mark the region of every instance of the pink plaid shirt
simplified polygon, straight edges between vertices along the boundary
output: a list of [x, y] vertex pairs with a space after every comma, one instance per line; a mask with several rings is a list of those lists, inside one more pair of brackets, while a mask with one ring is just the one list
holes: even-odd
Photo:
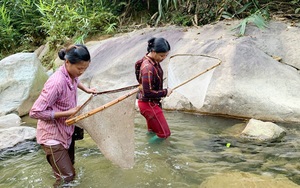
[[74, 131], [74, 125], [67, 126], [65, 122], [67, 117], [58, 118], [54, 119], [54, 112], [62, 111], [66, 111], [72, 108], [77, 106], [77, 87], [79, 82], [77, 77], [75, 78], [73, 83], [64, 65], [52, 75], [49, 78], [45, 84], [43, 90], [31, 109], [29, 114], [31, 118], [38, 119], [37, 128], [37, 133], [36, 137], [39, 144], [44, 144], [48, 141], [54, 140], [59, 142], [67, 149], [68, 149], [72, 139], [72, 135]]

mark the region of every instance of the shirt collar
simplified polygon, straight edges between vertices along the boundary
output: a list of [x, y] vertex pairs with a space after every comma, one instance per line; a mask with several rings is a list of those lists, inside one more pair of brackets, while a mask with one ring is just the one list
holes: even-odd
[[151, 64], [155, 65], [159, 65], [158, 64], [155, 60], [148, 56], [147, 55], [146, 53], [145, 58], [149, 60]]
[[69, 74], [66, 68], [65, 64], [63, 64], [60, 68], [60, 70], [63, 74], [64, 75], [69, 88], [72, 90], [73, 90], [75, 86], [77, 86], [78, 81], [78, 77], [74, 78], [74, 84], [72, 84], [72, 79]]

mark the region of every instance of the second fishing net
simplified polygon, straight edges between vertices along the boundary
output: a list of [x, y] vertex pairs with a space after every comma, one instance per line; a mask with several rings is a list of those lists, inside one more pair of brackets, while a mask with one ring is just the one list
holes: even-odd
[[215, 68], [221, 64], [221, 60], [219, 58], [207, 55], [201, 54], [177, 54], [170, 57], [169, 59], [167, 73], [167, 79], [168, 87], [173, 89], [177, 92], [183, 96], [196, 108], [201, 108], [203, 105], [207, 90], [211, 80]]

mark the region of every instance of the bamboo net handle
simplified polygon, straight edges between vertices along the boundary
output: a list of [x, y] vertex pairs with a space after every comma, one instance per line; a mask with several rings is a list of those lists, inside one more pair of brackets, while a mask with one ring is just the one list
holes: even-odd
[[110, 90], [94, 93], [97, 95], [109, 93], [114, 93], [127, 90], [134, 89], [134, 88], [139, 86], [139, 84], [135, 84], [137, 85], [133, 85], [117, 89]]
[[99, 92], [96, 93], [91, 95], [84, 103], [84, 104], [81, 105], [77, 111], [76, 109], [76, 113], [75, 111], [70, 117], [69, 116], [67, 120], [73, 118], [81, 109], [87, 105], [94, 96], [108, 93], [114, 93], [127, 90], [132, 89], [140, 85], [138, 84], [136, 85], [134, 85], [121, 88], [110, 90]]
[[139, 87], [136, 88], [130, 92], [111, 101], [103, 105], [88, 112], [84, 114], [71, 118], [66, 120], [66, 124], [69, 125], [71, 125], [77, 122], [90, 116], [107, 108], [125, 99], [138, 92], [139, 91]]

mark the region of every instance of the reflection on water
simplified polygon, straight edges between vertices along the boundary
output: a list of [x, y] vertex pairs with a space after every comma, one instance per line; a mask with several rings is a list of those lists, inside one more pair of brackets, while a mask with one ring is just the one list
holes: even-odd
[[[102, 155], [90, 137], [86, 134], [85, 139], [77, 142], [75, 167], [77, 172], [77, 177], [73, 184], [74, 187], [87, 188], [107, 187], [112, 188], [170, 187], [174, 188], [191, 187], [198, 187], [207, 177], [221, 172], [236, 171], [243, 171], [275, 177], [279, 175], [287, 177], [300, 186], [300, 175], [299, 156], [300, 152], [299, 129], [299, 125], [280, 125], [287, 130], [287, 134], [281, 142], [260, 144], [240, 141], [235, 137], [245, 126], [242, 121], [215, 117], [195, 115], [176, 112], [167, 112], [166, 117], [170, 126], [172, 133], [171, 137], [161, 143], [150, 143], [148, 142], [152, 135], [147, 135], [145, 121], [138, 113], [135, 122], [136, 125], [135, 132], [136, 149], [135, 154], [135, 166], [131, 169], [121, 169], [115, 166]], [[51, 169], [45, 159], [43, 152], [35, 142], [26, 142], [27, 146], [25, 151], [17, 153], [8, 151], [0, 153], [0, 187], [10, 188], [11, 187], [51, 187], [55, 180], [52, 174]]]

